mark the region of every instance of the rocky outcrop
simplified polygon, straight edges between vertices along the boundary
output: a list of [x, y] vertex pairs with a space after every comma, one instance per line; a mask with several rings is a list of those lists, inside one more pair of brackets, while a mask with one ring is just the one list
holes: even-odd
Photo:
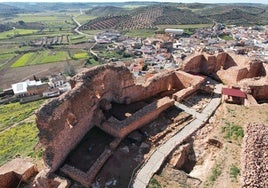
[[243, 141], [242, 156], [241, 154], [242, 164], [242, 186], [245, 187], [258, 187], [256, 188], [268, 187], [268, 173], [267, 169], [268, 163], [268, 125], [251, 123], [247, 125]]
[[[143, 100], [161, 93], [172, 90], [178, 91], [190, 85], [199, 84], [199, 79], [195, 80], [195, 76], [175, 70], [157, 74], [149, 79], [142, 85], [136, 85], [131, 73], [126, 67], [110, 64], [101, 66], [95, 67], [80, 73], [71, 79], [72, 90], [64, 94], [57, 98], [51, 100], [44, 105], [36, 112], [37, 118], [37, 126], [39, 130], [39, 139], [44, 148], [43, 157], [45, 163], [50, 170], [50, 172], [54, 172], [63, 162], [71, 150], [74, 149], [88, 131], [95, 126], [99, 126], [106, 121], [105, 117], [102, 111], [111, 108], [110, 103], [112, 102], [124, 104], [128, 104], [137, 101]], [[126, 134], [130, 133], [127, 130]]]

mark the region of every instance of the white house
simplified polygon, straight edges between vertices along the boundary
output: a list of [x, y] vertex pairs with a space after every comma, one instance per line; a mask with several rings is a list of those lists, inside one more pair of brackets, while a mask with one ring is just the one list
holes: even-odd
[[28, 86], [35, 86], [42, 85], [42, 83], [43, 82], [39, 81], [31, 80], [33, 81], [27, 80], [25, 82], [21, 82], [13, 84], [12, 83], [12, 88], [15, 95], [15, 96], [20, 97], [26, 96], [28, 91], [28, 89], [27, 91]]

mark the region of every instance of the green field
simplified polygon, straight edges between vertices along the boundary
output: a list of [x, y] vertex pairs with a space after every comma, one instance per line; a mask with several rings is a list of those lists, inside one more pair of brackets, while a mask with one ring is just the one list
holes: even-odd
[[132, 30], [124, 33], [124, 35], [131, 37], [140, 37], [144, 38], [151, 37], [154, 35], [156, 30], [146, 29], [141, 29], [139, 30]]
[[72, 20], [70, 14], [53, 12], [43, 12], [45, 13], [22, 14], [18, 14], [18, 16], [7, 21], [16, 22], [21, 21], [28, 22], [38, 22], [44, 24], [48, 27], [57, 28], [61, 27], [62, 28], [70, 28], [75, 25]]
[[45, 50], [43, 51], [33, 52], [27, 53], [25, 54], [16, 61], [11, 67], [19, 67], [32, 65], [48, 63], [63, 61], [71, 59], [67, 51], [55, 51]]
[[31, 122], [33, 123], [22, 123], [2, 133], [1, 132], [0, 141], [0, 166], [2, 165], [9, 160], [19, 155], [24, 157], [29, 156], [34, 157], [34, 152], [35, 154], [34, 148], [38, 141], [37, 133], [38, 135], [38, 130], [35, 123]]
[[20, 36], [33, 34], [37, 32], [39, 30], [23, 29], [14, 29], [16, 30], [12, 30], [3, 32], [0, 33], [0, 40], [5, 39], [11, 38], [15, 36]]
[[158, 26], [158, 31], [163, 31], [167, 28], [174, 29], [192, 29], [205, 28], [210, 27], [214, 24], [189, 24], [185, 25], [158, 25], [157, 28]]
[[0, 62], [3, 61], [7, 60], [13, 57], [14, 57], [14, 53], [7, 53], [3, 54], [0, 54]]
[[71, 36], [70, 39], [71, 43], [73, 44], [77, 44], [87, 42], [88, 40], [85, 35], [73, 35], [75, 36]]
[[82, 24], [86, 23], [91, 20], [97, 18], [95, 16], [91, 16], [86, 14], [81, 14], [83, 15], [78, 15], [76, 18], [76, 20]]
[[87, 52], [82, 52], [80, 53], [75, 53], [73, 56], [74, 59], [87, 59], [89, 56]]
[[4, 65], [16, 55], [13, 53], [8, 53], [6, 54], [0, 54], [0, 70], [3, 65]]
[[13, 103], [5, 105], [0, 105], [0, 131], [2, 131], [7, 128], [11, 126], [15, 123], [19, 122], [27, 118], [31, 115], [32, 115], [35, 110], [39, 108], [44, 101], [42, 100], [24, 104], [17, 103]]

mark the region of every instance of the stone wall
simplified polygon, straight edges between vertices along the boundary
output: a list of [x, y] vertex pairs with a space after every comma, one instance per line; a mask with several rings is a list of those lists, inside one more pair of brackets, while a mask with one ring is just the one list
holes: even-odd
[[232, 54], [231, 55], [225, 52], [216, 55], [212, 55], [202, 54], [196, 55], [193, 57], [191, 57], [184, 62], [183, 69], [184, 71], [199, 74], [209, 75], [215, 78], [220, 80], [224, 83], [228, 85], [233, 85], [239, 81], [247, 78], [262, 77], [267, 76], [268, 69], [262, 61], [254, 59], [252, 60], [244, 56], [240, 56]]
[[237, 64], [231, 56], [227, 53], [224, 52], [217, 55], [209, 55], [209, 56], [205, 54], [194, 55], [194, 57], [191, 57], [184, 62], [183, 70], [187, 72], [200, 73], [205, 75], [209, 75], [213, 74], [219, 70], [222, 69], [226, 70], [227, 69], [233, 66], [237, 66]]
[[241, 162], [242, 160], [242, 187], [268, 187], [268, 173], [267, 169], [268, 163], [268, 125], [251, 123], [253, 124], [247, 124], [246, 128], [245, 135], [243, 140]]
[[37, 170], [34, 164], [21, 158], [16, 158], [12, 160], [0, 167], [0, 187], [6, 188], [10, 188], [17, 187], [19, 184], [20, 183], [29, 181], [30, 178], [37, 173]]
[[99, 126], [100, 128], [109, 134], [114, 136], [115, 137], [123, 138], [124, 137], [131, 132], [141, 127], [150, 122], [158, 117], [161, 112], [174, 105], [174, 100], [170, 99], [169, 97], [165, 97], [165, 98], [160, 99], [146, 106], [133, 114], [133, 115], [126, 119], [121, 121], [118, 120], [113, 117], [110, 118], [105, 122]]
[[100, 107], [99, 103], [103, 98], [110, 102], [123, 103], [129, 103], [145, 99], [155, 95], [172, 89], [179, 90], [191, 84], [188, 80], [194, 77], [186, 73], [172, 71], [168, 71], [154, 76], [147, 80], [145, 84], [141, 85], [136, 85], [132, 74], [126, 67], [109, 64], [96, 67], [84, 71], [78, 74], [71, 80], [72, 90], [58, 97], [51, 100], [45, 104], [36, 112], [37, 120], [37, 126], [39, 130], [39, 139], [44, 148], [43, 157], [45, 163], [50, 170], [50, 172], [54, 172], [64, 161], [71, 150], [74, 149], [88, 131], [94, 126], [98, 126], [105, 120]]

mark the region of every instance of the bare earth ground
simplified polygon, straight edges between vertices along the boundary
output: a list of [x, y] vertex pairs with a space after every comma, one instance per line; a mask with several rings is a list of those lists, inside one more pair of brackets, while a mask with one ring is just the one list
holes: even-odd
[[[218, 109], [215, 114], [210, 120], [210, 122], [197, 132], [193, 137], [194, 140], [193, 147], [197, 161], [196, 165], [189, 175], [199, 179], [203, 182], [198, 187], [217, 187], [226, 188], [233, 187], [231, 188], [241, 187], [241, 178], [239, 174], [237, 178], [234, 178], [231, 174], [231, 167], [236, 166], [241, 171], [241, 150], [242, 138], [235, 139], [234, 137], [228, 138], [224, 138], [227, 133], [222, 131], [222, 127], [229, 123], [238, 126], [245, 128], [246, 124], [251, 122], [262, 123], [268, 123], [268, 105], [264, 104], [252, 107], [248, 107], [230, 104], [222, 104]], [[162, 187], [174, 187], [174, 182], [163, 180], [161, 172], [160, 175], [155, 175], [154, 177]], [[222, 147], [220, 148], [207, 143], [208, 139], [215, 139], [222, 143]], [[215, 180], [212, 180], [213, 175], [215, 175], [215, 168], [220, 173], [215, 176]]]
[[[12, 84], [29, 79], [31, 79], [32, 80], [34, 75], [40, 78], [47, 76], [49, 76], [52, 74], [56, 74], [60, 72], [64, 72], [64, 67], [65, 67], [67, 63], [65, 62], [59, 62], [55, 63], [50, 63], [46, 64], [36, 65], [22, 67], [3, 69], [5, 70], [0, 70], [0, 88], [7, 89], [5, 88], [10, 88]], [[81, 60], [77, 61], [70, 61], [70, 64], [74, 66], [76, 70], [77, 69], [81, 68], [85, 62], [85, 60]]]

